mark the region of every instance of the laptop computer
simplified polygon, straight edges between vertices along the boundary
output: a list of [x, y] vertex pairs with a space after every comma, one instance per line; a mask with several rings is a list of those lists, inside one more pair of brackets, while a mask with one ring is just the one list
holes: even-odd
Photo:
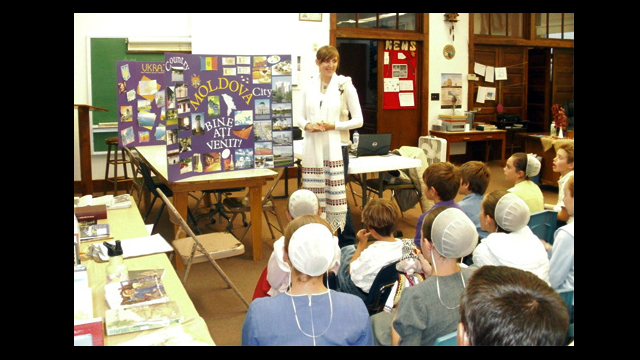
[[356, 150], [356, 157], [365, 156], [370, 156], [387, 155], [390, 150], [391, 139], [392, 133], [384, 133], [382, 134], [359, 134], [359, 140], [358, 147]]

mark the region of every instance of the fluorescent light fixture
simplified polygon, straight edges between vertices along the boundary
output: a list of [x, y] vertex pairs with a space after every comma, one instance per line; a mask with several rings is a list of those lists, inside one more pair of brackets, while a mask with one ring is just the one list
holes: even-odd
[[128, 49], [129, 52], [159, 52], [182, 51], [191, 51], [191, 37], [130, 37], [127, 39]]

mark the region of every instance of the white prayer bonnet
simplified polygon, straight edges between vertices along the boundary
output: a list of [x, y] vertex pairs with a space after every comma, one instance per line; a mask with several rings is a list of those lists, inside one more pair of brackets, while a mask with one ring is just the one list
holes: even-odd
[[530, 211], [528, 205], [518, 196], [512, 193], [507, 193], [497, 201], [495, 212], [495, 222], [503, 229], [510, 232], [517, 231], [521, 229], [529, 223], [530, 217]]
[[533, 177], [539, 174], [541, 168], [541, 164], [540, 162], [534, 154], [527, 154], [527, 162], [525, 174], [529, 177]]
[[292, 193], [289, 199], [288, 205], [288, 209], [291, 216], [294, 219], [302, 215], [309, 214], [318, 215], [319, 204], [317, 196], [311, 191], [307, 189], [298, 189]]
[[454, 259], [466, 256], [474, 250], [478, 241], [478, 234], [474, 224], [464, 212], [456, 208], [448, 208], [436, 216], [433, 223], [431, 233], [431, 239], [437, 251], [446, 258]]
[[311, 223], [301, 227], [294, 232], [290, 240], [288, 250], [288, 256], [293, 266], [299, 271], [310, 276], [318, 276], [327, 272], [331, 265], [333, 265], [336, 255], [333, 235], [325, 225], [316, 223]]

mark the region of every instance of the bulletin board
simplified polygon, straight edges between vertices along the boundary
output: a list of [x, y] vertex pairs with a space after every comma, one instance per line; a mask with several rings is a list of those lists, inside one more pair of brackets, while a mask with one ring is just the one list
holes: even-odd
[[417, 52], [410, 50], [384, 50], [383, 80], [384, 82], [383, 99], [383, 109], [409, 109], [416, 108], [416, 86]]

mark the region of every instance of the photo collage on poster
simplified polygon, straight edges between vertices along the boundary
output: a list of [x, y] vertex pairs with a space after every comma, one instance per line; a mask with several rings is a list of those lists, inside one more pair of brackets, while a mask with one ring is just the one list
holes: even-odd
[[201, 174], [248, 169], [293, 166], [292, 84], [290, 55], [202, 55], [175, 53], [165, 53], [166, 112], [163, 117], [166, 128], [166, 140], [169, 182]]
[[117, 85], [118, 131], [122, 146], [131, 147], [139, 146], [160, 145], [166, 144], [166, 130], [163, 118], [166, 106], [165, 81], [165, 72], [163, 62], [152, 62], [118, 61], [116, 65]]

